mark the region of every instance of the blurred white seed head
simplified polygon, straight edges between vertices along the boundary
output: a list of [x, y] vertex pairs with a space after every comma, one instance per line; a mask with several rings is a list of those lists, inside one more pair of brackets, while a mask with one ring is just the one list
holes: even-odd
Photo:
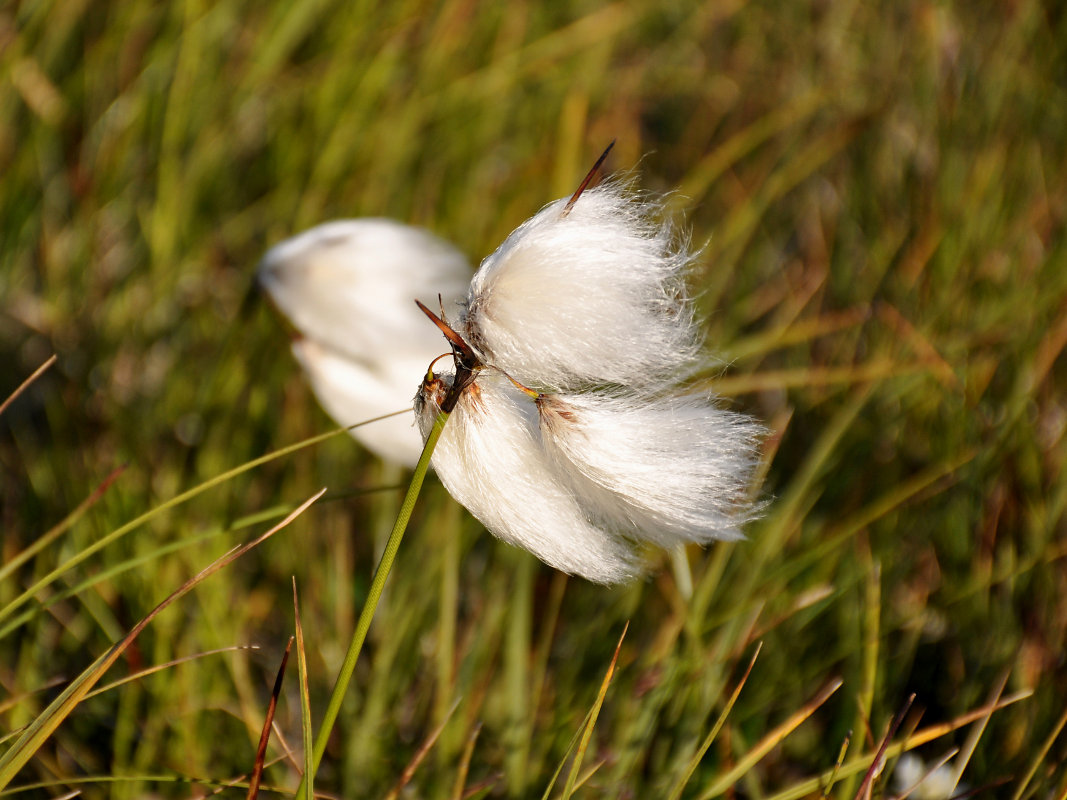
[[[258, 266], [258, 281], [300, 335], [291, 346], [323, 408], [338, 424], [347, 426], [410, 406], [411, 383], [442, 350], [440, 336], [411, 302], [414, 296], [440, 293], [450, 305], [465, 295], [471, 272], [466, 258], [448, 243], [423, 230], [386, 219], [368, 218], [330, 222], [310, 229], [271, 248]], [[380, 457], [409, 466], [416, 464], [423, 445], [409, 417], [401, 415], [354, 429], [351, 434]]]
[[497, 366], [525, 385], [543, 389], [574, 389], [593, 382], [645, 386], [675, 375], [692, 362], [699, 347], [683, 277], [693, 258], [668, 224], [656, 221], [661, 208], [628, 193], [626, 185], [615, 182], [586, 190], [566, 214], [567, 198], [552, 202], [513, 232], [495, 252], [484, 260], [471, 283], [461, 328], [469, 344], [484, 361]]
[[[323, 410], [340, 426], [349, 426], [402, 410], [410, 404], [410, 385], [412, 377], [425, 371], [425, 358], [404, 357], [376, 364], [356, 360], [308, 338], [298, 338], [291, 343], [292, 351]], [[413, 466], [421, 455], [422, 441], [409, 416], [404, 414], [385, 418], [353, 429], [350, 433], [362, 444], [381, 458], [407, 466]], [[399, 400], [400, 386], [407, 386], [406, 399]]]
[[902, 794], [906, 793], [916, 800], [947, 800], [957, 793], [964, 794], [968, 791], [966, 785], [956, 783], [956, 767], [950, 762], [930, 767], [917, 754], [908, 752], [902, 755], [897, 763], [892, 776], [892, 784], [895, 792]]
[[740, 538], [739, 526], [754, 515], [748, 493], [762, 431], [750, 418], [719, 408], [711, 396], [685, 390], [680, 383], [698, 363], [700, 344], [684, 285], [684, 272], [693, 259], [665, 224], [655, 222], [655, 206], [629, 196], [620, 184], [609, 184], [549, 205], [517, 229], [482, 265], [472, 280], [465, 309], [454, 331], [446, 321], [436, 320], [452, 341], [457, 373], [427, 376], [416, 397], [416, 413], [422, 435], [427, 437], [456, 379], [462, 389], [431, 461], [447, 490], [497, 537], [524, 548], [556, 568], [605, 584], [633, 578], [642, 568], [644, 547]]

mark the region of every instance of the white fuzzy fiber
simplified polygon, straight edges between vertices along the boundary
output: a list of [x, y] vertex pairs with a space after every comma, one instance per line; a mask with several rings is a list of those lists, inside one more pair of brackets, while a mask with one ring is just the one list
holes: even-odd
[[[292, 348], [323, 408], [341, 425], [349, 425], [410, 406], [411, 388], [433, 358], [447, 350], [439, 334], [414, 304], [414, 299], [421, 296], [435, 303], [438, 292], [452, 308], [465, 295], [472, 272], [465, 257], [450, 244], [421, 229], [386, 219], [370, 218], [330, 222], [318, 226], [271, 247], [259, 265], [257, 278], [279, 310], [287, 316], [299, 335]], [[380, 457], [411, 467], [417, 462], [422, 444], [409, 416], [400, 416], [354, 429], [351, 434]]]
[[660, 208], [629, 195], [624, 184], [610, 183], [585, 191], [566, 215], [566, 199], [555, 200], [515, 230], [494, 253], [484, 260], [471, 283], [462, 324], [463, 336], [485, 362], [495, 365], [525, 385], [542, 390], [574, 389], [589, 383], [647, 385], [675, 375], [692, 363], [697, 347], [690, 305], [682, 277], [692, 258], [668, 226], [656, 221]]
[[[322, 408], [340, 426], [349, 426], [396, 412], [410, 405], [410, 384], [413, 377], [425, 372], [427, 359], [417, 357], [375, 362], [358, 361], [307, 338], [300, 338], [291, 343], [292, 350]], [[421, 454], [423, 443], [410, 414], [399, 414], [355, 428], [350, 432], [360, 443], [384, 459], [407, 466], [414, 466]], [[408, 387], [408, 401], [400, 404], [397, 396], [402, 386]]]
[[[740, 526], [755, 515], [748, 495], [763, 429], [748, 417], [719, 408], [712, 397], [685, 389], [683, 381], [700, 364], [700, 340], [683, 280], [693, 258], [665, 223], [657, 221], [658, 206], [632, 196], [622, 184], [610, 183], [584, 192], [567, 212], [567, 199], [551, 203], [514, 231], [473, 277], [458, 332], [473, 351], [462, 356], [476, 371], [443, 432], [431, 462], [449, 492], [494, 534], [529, 551], [556, 568], [601, 583], [618, 583], [640, 572], [644, 547], [651, 544], [666, 548], [741, 537]], [[424, 383], [416, 402], [420, 429], [427, 436], [449, 384], [446, 378]]]
[[[594, 524], [585, 509], [550, 464], [540, 436], [537, 410], [532, 400], [499, 374], [486, 370], [462, 396], [444, 428], [433, 455], [431, 463], [447, 490], [498, 538], [526, 550], [554, 568], [600, 583], [616, 583], [634, 577], [641, 569], [633, 543]], [[433, 386], [424, 385], [416, 399], [416, 416], [424, 437], [429, 434], [452, 376], [445, 375]]]
[[761, 430], [750, 418], [719, 408], [704, 394], [658, 397], [619, 393], [545, 396], [538, 403], [544, 445], [552, 469], [569, 486], [583, 507], [592, 510], [608, 529], [626, 531], [633, 538], [670, 548], [686, 542], [707, 543], [713, 540], [741, 538], [739, 527], [750, 515], [747, 493]]

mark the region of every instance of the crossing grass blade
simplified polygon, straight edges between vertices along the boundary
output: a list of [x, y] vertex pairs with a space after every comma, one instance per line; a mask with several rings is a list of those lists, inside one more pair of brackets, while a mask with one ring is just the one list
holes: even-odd
[[54, 731], [70, 714], [119, 657], [160, 612], [185, 595], [207, 578], [221, 570], [287, 526], [324, 493], [324, 488], [303, 503], [280, 523], [249, 543], [235, 548], [209, 565], [163, 600], [120, 641], [99, 657], [60, 694], [30, 725], [0, 758], [0, 790], [4, 789]]
[[622, 644], [629, 627], [629, 623], [625, 624], [602, 682], [597, 697], [584, 725], [578, 747], [574, 757], [562, 795], [563, 800], [569, 800], [578, 781], [579, 771], [587, 749], [591, 740], [594, 728], [613, 676]]
[[271, 730], [293, 641], [293, 637], [290, 637], [282, 656], [268, 706], [255, 756], [254, 765], [249, 781], [247, 800], [256, 800], [258, 794], [264, 768], [267, 748]]
[[314, 779], [313, 734], [307, 662], [302, 623], [300, 617], [299, 604], [295, 576], [293, 582], [293, 599], [295, 634], [297, 649], [297, 656], [302, 739], [304, 800], [314, 800]]

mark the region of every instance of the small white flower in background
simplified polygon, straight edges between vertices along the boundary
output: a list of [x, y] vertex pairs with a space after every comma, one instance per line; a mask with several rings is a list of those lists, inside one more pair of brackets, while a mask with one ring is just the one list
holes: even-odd
[[740, 537], [739, 526], [754, 514], [747, 494], [762, 430], [751, 418], [719, 408], [711, 396], [686, 390], [681, 383], [698, 365], [700, 342], [683, 279], [692, 258], [667, 227], [655, 221], [656, 206], [631, 197], [622, 184], [608, 184], [584, 192], [584, 186], [569, 200], [555, 201], [519, 228], [479, 267], [455, 327], [422, 307], [452, 343], [456, 372], [428, 373], [415, 400], [418, 425], [426, 438], [441, 410], [452, 412], [433, 453], [432, 465], [449, 492], [495, 535], [527, 550], [554, 568], [601, 583], [616, 583], [636, 576], [643, 567], [643, 547], [650, 543], [666, 548]]
[[[287, 316], [298, 334], [291, 347], [323, 408], [338, 424], [346, 426], [410, 407], [411, 383], [441, 351], [441, 338], [412, 303], [412, 297], [427, 293], [439, 294], [453, 302], [465, 295], [472, 271], [466, 259], [455, 247], [423, 230], [388, 219], [368, 218], [325, 223], [271, 247], [258, 267], [258, 280], [279, 310]], [[381, 458], [413, 467], [422, 451], [422, 441], [409, 416], [401, 415], [354, 429], [352, 435]]]
[[919, 756], [913, 753], [906, 753], [901, 756], [894, 769], [892, 782], [895, 791], [899, 794], [907, 793], [908, 797], [917, 800], [948, 800], [956, 793], [966, 793], [967, 787], [962, 784], [957, 785], [955, 778], [955, 769], [949, 762], [930, 769]]

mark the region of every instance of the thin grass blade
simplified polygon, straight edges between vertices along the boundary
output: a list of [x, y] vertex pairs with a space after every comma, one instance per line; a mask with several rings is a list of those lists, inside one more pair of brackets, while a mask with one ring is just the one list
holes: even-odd
[[1011, 800], [1021, 800], [1028, 785], [1044, 761], [1054, 742], [1067, 722], [1067, 710], [1065, 710], [1036, 754], [1030, 767], [1020, 782], [1012, 796]]
[[288, 661], [294, 638], [290, 637], [282, 657], [271, 695], [255, 756], [254, 767], [249, 782], [247, 800], [257, 800], [263, 772], [267, 746]]
[[810, 701], [773, 730], [740, 759], [735, 767], [702, 792], [700, 798], [704, 800], [724, 794], [731, 786], [818, 709], [840, 688], [844, 681], [837, 677], [825, 687]]
[[885, 764], [886, 754], [892, 739], [898, 730], [915, 699], [915, 694], [910, 694], [903, 706], [888, 726], [883, 736], [876, 755], [866, 772], [859, 788], [855, 796], [857, 800], [864, 797], [869, 797], [875, 777], [880, 774]]
[[384, 800], [396, 800], [414, 776], [415, 773], [437, 741], [448, 722], [460, 703], [457, 699], [447, 713], [445, 719], [441, 721], [429, 735], [416, 752], [396, 783], [386, 796]]
[[686, 770], [668, 796], [668, 800], [677, 800], [703, 758], [721, 730], [749, 677], [762, 648], [762, 642], [759, 642], [745, 671], [740, 680], [728, 699], [716, 722], [687, 766]]
[[462, 754], [459, 765], [451, 796], [451, 800], [462, 800], [466, 786], [466, 781], [473, 752], [482, 727], [481, 722], [476, 722], [469, 735]]
[[5, 580], [19, 567], [72, 527], [92, 506], [96, 504], [125, 469], [126, 464], [113, 470], [95, 490], [61, 521], [39, 537], [30, 545], [8, 560], [0, 568], [0, 581]]
[[27, 728], [11, 748], [0, 757], [0, 789], [5, 788], [19, 771], [34, 755], [42, 745], [128, 647], [156, 616], [172, 603], [186, 594], [207, 578], [224, 568], [278, 532], [295, 519], [324, 493], [324, 488], [302, 504], [281, 522], [251, 542], [233, 549], [215, 561], [168, 596], [134, 627], [127, 636], [99, 657], [54, 700]]
[[[1032, 696], [1032, 691], [1022, 691], [1014, 694], [998, 702], [992, 709], [985, 707], [967, 713], [950, 722], [927, 727], [909, 735], [904, 740], [889, 745], [884, 755], [886, 759], [893, 758], [907, 751], [936, 740], [946, 735], [988, 715], [990, 710], [997, 711]], [[796, 800], [821, 790], [832, 774], [831, 770], [820, 775], [800, 782], [791, 787], [771, 796], [766, 800]], [[868, 753], [847, 762], [837, 771], [840, 778], [859, 773], [869, 768], [876, 757], [876, 753]]]
[[839, 753], [835, 761], [834, 767], [827, 782], [825, 787], [822, 791], [820, 797], [824, 800], [829, 797], [830, 792], [836, 780], [837, 776], [846, 756], [852, 737], [852, 731], [849, 731], [845, 736], [839, 749]]
[[14, 390], [0, 405], [0, 415], [2, 415], [13, 402], [48, 369], [57, 361], [57, 355], [53, 354], [43, 363]]
[[596, 699], [583, 730], [582, 737], [568, 776], [568, 780], [562, 795], [563, 800], [569, 800], [575, 787], [580, 767], [591, 738], [594, 727], [614, 673], [621, 646], [628, 630], [629, 621], [624, 626]]
[[986, 707], [986, 713], [976, 721], [968, 735], [957, 761], [952, 783], [952, 793], [958, 785], [983, 733], [1002, 694], [1010, 674], [1010, 670], [1005, 670], [1001, 678], [992, 693]]
[[314, 743], [311, 771], [306, 773], [297, 792], [298, 796], [305, 791], [305, 785], [311, 781], [323, 758], [328, 740], [337, 719], [360, 653], [387, 579], [398, 551], [427, 472], [432, 454], [449, 415], [442, 412], [438, 416], [428, 436], [421, 456], [416, 466], [393, 528], [374, 575], [369, 591], [332, 692]]
[[[295, 634], [296, 639], [300, 702], [301, 706], [301, 725], [304, 760], [303, 766], [304, 776], [302, 781], [305, 791], [305, 800], [314, 800], [313, 734], [306, 654], [302, 625], [299, 610], [299, 604], [295, 577], [293, 577], [293, 595]], [[298, 791], [297, 798], [301, 797]]]
[[577, 745], [592, 715], [592, 709], [586, 715], [580, 727], [575, 731], [564, 752], [564, 756], [556, 768], [542, 796], [541, 800], [548, 800], [556, 782], [562, 772], [568, 758]]
[[244, 473], [277, 459], [322, 442], [346, 432], [354, 428], [405, 412], [394, 412], [344, 428], [338, 428], [325, 433], [316, 435], [286, 446], [240, 465], [218, 475], [160, 504], [111, 532], [84, 548], [41, 578], [0, 610], [0, 620], [5, 619], [45, 587], [99, 551], [166, 511], [184, 503], [191, 499]]

